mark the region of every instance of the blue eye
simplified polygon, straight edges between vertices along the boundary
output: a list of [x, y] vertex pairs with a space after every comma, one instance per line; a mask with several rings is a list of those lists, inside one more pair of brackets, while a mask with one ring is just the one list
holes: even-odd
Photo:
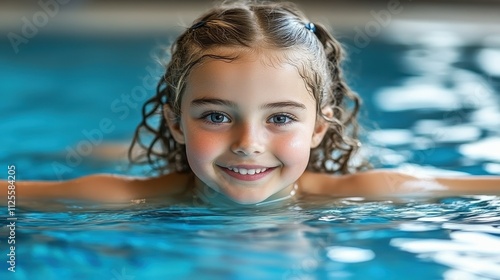
[[212, 123], [227, 123], [231, 121], [229, 119], [225, 114], [216, 112], [212, 112], [208, 114], [206, 114], [203, 118], [204, 120], [209, 122]]
[[291, 116], [284, 114], [278, 114], [273, 116], [269, 119], [270, 124], [271, 123], [274, 123], [278, 125], [284, 125], [288, 124], [296, 119]]

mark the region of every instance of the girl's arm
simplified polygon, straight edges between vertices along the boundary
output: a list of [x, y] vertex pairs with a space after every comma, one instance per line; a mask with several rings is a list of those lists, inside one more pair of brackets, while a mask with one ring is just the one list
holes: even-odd
[[[161, 177], [145, 179], [103, 174], [87, 176], [72, 180], [64, 181], [17, 181], [14, 183], [15, 189], [13, 188], [16, 201], [39, 199], [50, 199], [59, 198], [78, 199], [105, 202], [130, 202], [130, 200], [161, 196], [172, 195], [182, 192], [186, 185], [187, 178], [181, 174], [166, 175]], [[7, 196], [13, 194], [10, 185], [7, 181], [0, 181], [0, 198], [4, 201]]]
[[304, 191], [314, 194], [341, 196], [380, 196], [400, 194], [420, 194], [424, 195], [428, 194], [437, 195], [484, 194], [493, 194], [500, 195], [500, 177], [496, 176], [475, 176], [453, 177], [421, 178], [399, 172], [386, 170], [374, 170], [348, 175], [338, 176], [334, 176], [326, 174], [308, 173], [304, 174], [299, 183], [304, 185]]
[[495, 194], [500, 195], [500, 177], [496, 176], [469, 176], [465, 177], [461, 177], [437, 178], [435, 180], [445, 188], [444, 191], [459, 193], [487, 194]]

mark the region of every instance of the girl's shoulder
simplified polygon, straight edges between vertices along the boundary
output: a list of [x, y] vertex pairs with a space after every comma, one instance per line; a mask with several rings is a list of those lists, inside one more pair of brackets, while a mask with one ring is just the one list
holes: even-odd
[[156, 177], [136, 177], [109, 175], [96, 175], [81, 179], [83, 186], [88, 192], [92, 193], [91, 186], [100, 186], [103, 188], [107, 189], [107, 197], [113, 197], [113, 200], [126, 202], [127, 201], [148, 198], [158, 198], [178, 195], [190, 190], [193, 179], [191, 173], [172, 173]]
[[306, 171], [299, 180], [299, 189], [304, 193], [318, 195], [345, 196], [358, 196], [375, 195], [389, 192], [392, 185], [395, 191], [395, 186], [400, 185], [410, 179], [409, 176], [399, 173], [380, 170], [371, 170], [352, 174], [339, 175], [324, 173], [318, 173]]

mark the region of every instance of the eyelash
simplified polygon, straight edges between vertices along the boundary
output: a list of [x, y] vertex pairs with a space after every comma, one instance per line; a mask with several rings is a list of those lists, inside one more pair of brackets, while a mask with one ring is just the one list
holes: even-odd
[[202, 115], [200, 118], [201, 119], [205, 122], [212, 125], [220, 125], [228, 122], [214, 122], [208, 119], [209, 118], [214, 115], [221, 115], [225, 118], [226, 118], [231, 122], [230, 118], [224, 113], [223, 112], [215, 111], [211, 111]]
[[[232, 121], [231, 120], [225, 113], [217, 111], [209, 111], [211, 112], [207, 112], [200, 117], [200, 119], [209, 124], [214, 125], [220, 125], [224, 123], [228, 123]], [[268, 118], [268, 123], [271, 123], [277, 126], [285, 126], [297, 121], [296, 117], [290, 114], [286, 113], [280, 113], [272, 115]], [[209, 119], [209, 118], [213, 116], [214, 115], [220, 115], [229, 120], [230, 121], [224, 122], [215, 122]], [[273, 122], [269, 121], [276, 117], [284, 117], [288, 119], [289, 120], [284, 123]]]
[[271, 119], [278, 116], [283, 117], [283, 116], [289, 119], [290, 120], [284, 123], [282, 123], [270, 122], [278, 126], [283, 126], [290, 125], [292, 123], [297, 121], [297, 118], [294, 116], [290, 114], [286, 113], [280, 113], [273, 115], [268, 119]]

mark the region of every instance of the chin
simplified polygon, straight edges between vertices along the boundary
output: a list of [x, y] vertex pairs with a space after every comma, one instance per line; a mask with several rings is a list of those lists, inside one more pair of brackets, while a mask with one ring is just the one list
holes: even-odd
[[235, 196], [237, 197], [227, 194], [226, 195], [227, 197], [234, 202], [243, 205], [249, 205], [259, 203], [267, 199], [268, 197], [260, 195], [258, 196], [253, 197], [245, 196]]

